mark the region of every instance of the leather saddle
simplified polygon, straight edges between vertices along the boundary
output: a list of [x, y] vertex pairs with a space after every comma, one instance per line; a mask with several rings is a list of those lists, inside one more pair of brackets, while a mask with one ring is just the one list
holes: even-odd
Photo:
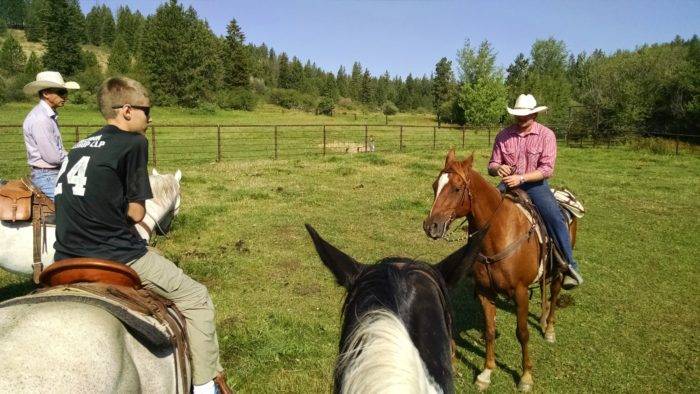
[[[503, 196], [510, 199], [515, 202], [532, 224], [537, 234], [541, 248], [543, 259], [542, 263], [546, 263], [547, 272], [554, 274], [559, 271], [565, 272], [568, 268], [568, 264], [564, 258], [557, 244], [549, 234], [546, 226], [536, 207], [526, 192], [518, 188], [513, 189], [508, 189]], [[573, 216], [568, 210], [563, 208], [561, 203], [559, 204], [567, 224], [571, 224], [573, 220]]]
[[43, 268], [41, 260], [42, 242], [46, 234], [46, 224], [55, 224], [55, 206], [53, 201], [48, 197], [37, 187], [33, 184], [29, 178], [25, 178], [17, 180], [11, 180], [0, 185], [0, 220], [13, 223], [18, 222], [31, 221], [33, 229], [33, 278], [35, 283], [39, 283], [39, 275]]
[[44, 286], [28, 296], [6, 301], [0, 307], [10, 304], [60, 301], [81, 302], [99, 307], [111, 314], [125, 325], [138, 338], [153, 347], [159, 349], [168, 348], [172, 349], [183, 393], [189, 393], [191, 388], [191, 378], [190, 351], [188, 345], [185, 318], [172, 301], [142, 287], [141, 281], [137, 273], [127, 265], [107, 260], [92, 258], [74, 258], [56, 261], [40, 274], [40, 283]]

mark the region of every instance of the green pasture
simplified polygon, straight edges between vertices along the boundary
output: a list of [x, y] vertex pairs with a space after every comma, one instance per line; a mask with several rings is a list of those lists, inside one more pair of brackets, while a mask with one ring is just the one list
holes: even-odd
[[[349, 114], [338, 111], [335, 117], [319, 116], [299, 111], [285, 110], [275, 106], [265, 105], [253, 112], [221, 110], [205, 113], [200, 109], [156, 108], [152, 111], [153, 122], [146, 134], [150, 141], [151, 163], [187, 165], [212, 163], [218, 160], [259, 159], [287, 159], [313, 156], [365, 152], [374, 144], [376, 152], [411, 151], [423, 151], [431, 149], [446, 149], [452, 146], [475, 148], [488, 146], [496, 130], [462, 130], [455, 128], [436, 128], [432, 115], [418, 114], [402, 114], [390, 117], [387, 125], [383, 115], [378, 113]], [[10, 103], [0, 107], [0, 166], [15, 176], [26, 171], [26, 157], [21, 126], [24, 116], [33, 108], [31, 103]], [[83, 105], [69, 104], [60, 110], [59, 119], [65, 147], [69, 149], [77, 141], [94, 132], [104, 122], [96, 109]]]
[[[435, 149], [410, 149], [403, 153], [386, 152], [323, 156], [316, 154], [276, 160], [257, 159], [158, 166], [161, 171], [183, 170], [182, 209], [169, 236], [157, 238], [157, 247], [196, 279], [207, 285], [217, 306], [217, 323], [223, 361], [231, 384], [241, 393], [314, 393], [330, 391], [340, 325], [340, 309], [344, 293], [317, 257], [302, 223], [312, 223], [324, 237], [362, 262], [372, 262], [387, 255], [401, 255], [436, 263], [460, 244], [428, 240], [420, 226], [432, 203], [431, 184], [441, 167], [449, 140]], [[537, 327], [538, 293], [531, 300], [531, 344], [536, 392], [696, 392], [699, 386], [700, 312], [698, 261], [700, 158], [696, 155], [663, 156], [620, 148], [583, 149], [560, 147], [558, 165], [553, 184], [570, 187], [583, 201], [588, 212], [580, 223], [576, 254], [587, 282], [572, 293], [573, 303], [558, 314], [556, 345], [545, 343]], [[473, 379], [483, 363], [484, 347], [480, 339], [482, 316], [467, 280], [452, 291], [457, 345], [456, 381], [458, 392], [474, 392]], [[520, 367], [520, 350], [516, 339], [513, 303], [504, 299], [498, 303], [497, 370], [494, 375], [491, 392], [514, 392]], [[28, 281], [0, 272], [0, 300], [30, 291]], [[489, 158], [485, 143], [458, 150], [459, 156], [475, 151], [475, 166], [483, 171]], [[8, 177], [9, 171], [3, 166], [0, 177]]]

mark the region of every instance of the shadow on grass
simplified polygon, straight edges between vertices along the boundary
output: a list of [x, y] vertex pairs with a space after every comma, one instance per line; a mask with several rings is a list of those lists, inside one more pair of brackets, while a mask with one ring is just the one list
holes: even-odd
[[[465, 350], [478, 355], [485, 360], [485, 342], [479, 337], [479, 346], [463, 338], [460, 334], [465, 331], [476, 330], [483, 334], [484, 326], [484, 320], [482, 308], [478, 300], [474, 295], [474, 284], [470, 278], [461, 282], [456, 288], [451, 291], [452, 307], [454, 311], [454, 320], [455, 344]], [[516, 307], [512, 301], [497, 297], [495, 303], [497, 311], [504, 311], [516, 315]], [[481, 371], [481, 367], [457, 352], [456, 357], [471, 369], [473, 381]], [[519, 368], [515, 369], [495, 359], [498, 368], [510, 374], [516, 384], [520, 381]], [[528, 324], [542, 336], [544, 335], [539, 323], [539, 316], [530, 309], [528, 316]], [[497, 325], [496, 342], [500, 336]], [[535, 292], [532, 297], [538, 297], [539, 292]], [[514, 332], [516, 327], [511, 327]], [[535, 312], [539, 312], [539, 307]]]
[[14, 298], [26, 295], [36, 289], [35, 285], [31, 280], [24, 281], [10, 284], [4, 287], [0, 288], [0, 302], [8, 300]]

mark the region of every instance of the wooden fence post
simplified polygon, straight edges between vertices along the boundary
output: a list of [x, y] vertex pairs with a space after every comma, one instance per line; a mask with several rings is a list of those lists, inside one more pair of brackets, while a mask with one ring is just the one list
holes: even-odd
[[157, 151], [156, 134], [156, 130], [154, 126], [151, 126], [151, 130], [152, 150], [152, 155], [153, 167], [157, 166]]
[[368, 126], [369, 125], [365, 124], [364, 131], [365, 131], [364, 136], [364, 149], [365, 153], [368, 152]]
[[217, 125], [217, 160], [215, 161], [220, 162], [221, 160], [221, 126], [219, 125]]
[[79, 140], [79, 126], [75, 126], [75, 141], [76, 143], [79, 142], [80, 138]]
[[326, 146], [327, 140], [326, 129], [326, 125], [323, 125], [323, 156], [327, 155], [326, 154]]
[[675, 154], [678, 155], [679, 155], [679, 138], [680, 137], [676, 136], [675, 145]]
[[400, 144], [399, 151], [401, 152], [403, 149], [403, 125], [401, 125], [400, 128]]
[[489, 126], [488, 131], [488, 145], [491, 146], [491, 129]]
[[462, 126], [462, 143], [461, 147], [464, 148], [465, 146], [465, 135], [466, 127], [464, 126]]
[[278, 127], [276, 124], [274, 127], [274, 159], [277, 160], [278, 158]]
[[437, 149], [436, 148], [436, 128], [437, 127], [433, 126], [433, 150]]

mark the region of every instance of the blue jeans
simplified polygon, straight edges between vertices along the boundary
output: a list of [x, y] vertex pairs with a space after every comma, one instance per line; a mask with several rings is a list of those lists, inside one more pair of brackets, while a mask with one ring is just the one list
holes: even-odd
[[57, 177], [59, 170], [57, 169], [42, 169], [32, 168], [31, 173], [31, 179], [34, 184], [48, 197], [53, 201], [54, 199], [54, 191], [56, 184]]
[[[535, 182], [528, 182], [521, 185], [520, 188], [527, 192], [528, 195], [538, 210], [547, 228], [549, 234], [557, 244], [564, 256], [562, 256], [574, 269], [578, 270], [578, 265], [573, 256], [569, 231], [562, 212], [546, 180]], [[503, 190], [504, 185], [501, 183], [498, 188]]]

